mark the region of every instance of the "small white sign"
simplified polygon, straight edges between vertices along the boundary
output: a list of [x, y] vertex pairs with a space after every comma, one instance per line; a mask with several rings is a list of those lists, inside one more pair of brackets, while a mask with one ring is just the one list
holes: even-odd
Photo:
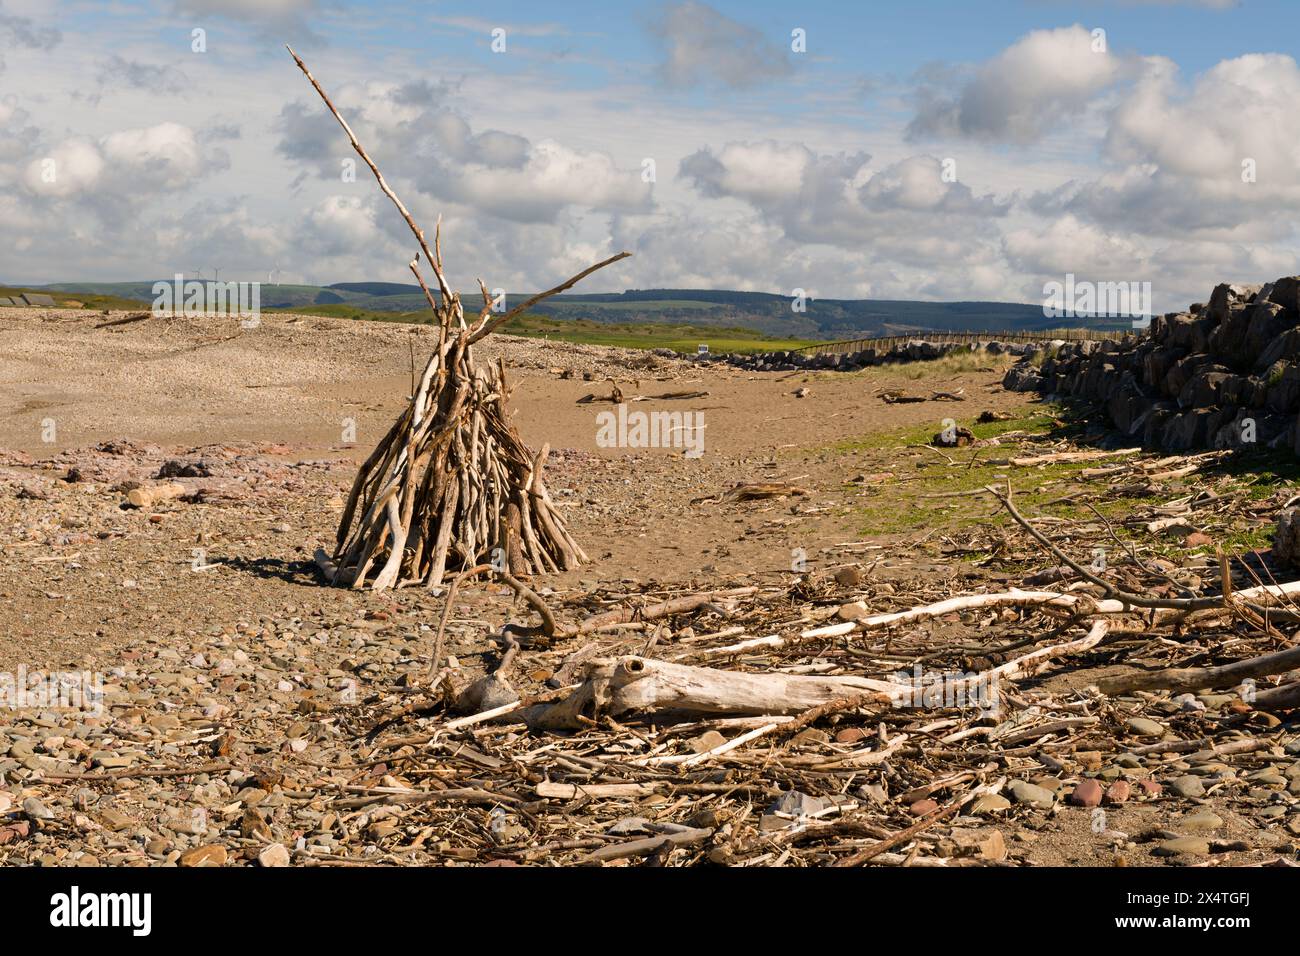
[[709, 354], [709, 345], [702, 343], [697, 346], [697, 355], [705, 355]]

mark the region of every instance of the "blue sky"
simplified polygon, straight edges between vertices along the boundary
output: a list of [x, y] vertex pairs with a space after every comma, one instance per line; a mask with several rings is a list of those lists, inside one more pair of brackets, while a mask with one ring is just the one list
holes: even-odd
[[[629, 248], [635, 257], [594, 278], [590, 288], [721, 287], [848, 297], [1039, 300], [1043, 285], [1073, 272], [1079, 279], [1151, 281], [1158, 308], [1184, 307], [1221, 279], [1257, 281], [1296, 271], [1300, 176], [1300, 75], [1294, 60], [1300, 5], [1278, 1], [914, 2], [383, 3], [342, 0], [0, 0], [0, 249], [0, 281], [119, 280], [221, 268], [223, 277], [319, 282], [409, 278], [410, 237], [363, 171], [352, 183], [341, 172], [348, 145], [281, 47], [288, 41], [305, 57], [420, 221], [443, 215], [449, 275], [459, 287], [540, 288], [611, 252]], [[791, 50], [793, 29], [805, 30], [806, 51]], [[493, 29], [505, 30], [505, 51], [492, 50]]]

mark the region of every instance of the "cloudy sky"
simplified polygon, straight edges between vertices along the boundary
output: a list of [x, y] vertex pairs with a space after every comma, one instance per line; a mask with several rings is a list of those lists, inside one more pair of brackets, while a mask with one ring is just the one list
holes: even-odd
[[0, 281], [128, 280], [221, 269], [221, 277], [321, 283], [367, 279], [407, 281], [413, 240], [363, 167], [347, 182], [348, 142], [282, 48], [287, 41], [303, 56], [418, 220], [430, 230], [441, 213], [449, 278], [459, 287], [542, 288], [619, 249], [635, 255], [586, 283], [588, 292], [657, 287], [714, 287], [835, 297], [1042, 300], [1043, 283], [1064, 278], [1152, 282], [1158, 311], [1203, 299], [1217, 280], [1257, 281], [1300, 272], [1300, 67], [1300, 5], [1290, 0], [1064, 0], [808, 2], [367, 2], [346, 0], [0, 0]]

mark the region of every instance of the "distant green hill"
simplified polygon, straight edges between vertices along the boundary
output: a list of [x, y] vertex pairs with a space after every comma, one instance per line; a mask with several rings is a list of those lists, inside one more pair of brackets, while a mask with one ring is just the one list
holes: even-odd
[[[820, 340], [929, 331], [988, 331], [1060, 328], [1061, 320], [1046, 318], [1040, 305], [1019, 303], [825, 299], [807, 300], [804, 311], [794, 311], [790, 298], [769, 293], [689, 289], [639, 289], [616, 293], [558, 295], [536, 306], [531, 313], [557, 321], [578, 319], [587, 324], [689, 326], [695, 329], [740, 329], [788, 340]], [[395, 319], [407, 321], [428, 309], [421, 291], [417, 285], [385, 282], [342, 282], [327, 286], [261, 283], [262, 308], [286, 309], [333, 306], [334, 314], [392, 313]], [[43, 288], [47, 291], [108, 296], [145, 303], [152, 302], [154, 280], [110, 283], [56, 283]], [[1079, 322], [1097, 328], [1125, 328], [1124, 319]], [[531, 293], [509, 293], [507, 304], [520, 301]], [[472, 308], [479, 296], [466, 294], [466, 303]]]
[[51, 287], [27, 286], [15, 286], [0, 284], [0, 298], [12, 298], [29, 292], [50, 294], [58, 308], [82, 308], [100, 310], [128, 310], [140, 308], [140, 302], [132, 298], [108, 294], [65, 294]]

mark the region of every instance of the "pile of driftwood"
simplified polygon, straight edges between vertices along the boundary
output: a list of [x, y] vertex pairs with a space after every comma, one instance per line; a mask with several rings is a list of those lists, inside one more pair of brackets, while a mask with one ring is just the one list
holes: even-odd
[[[483, 814], [484, 837], [456, 826], [473, 859], [600, 864], [639, 859], [653, 865], [999, 865], [1024, 855], [1001, 831], [1033, 809], [1007, 803], [1020, 778], [1036, 773], [1065, 774], [1119, 743], [1157, 774], [1195, 750], [1252, 771], [1260, 754], [1281, 753], [1279, 738], [1264, 725], [1242, 734], [1237, 713], [1182, 712], [1165, 739], [1135, 738], [1128, 725], [1155, 697], [1130, 694], [1131, 687], [1224, 688], [1298, 662], [1294, 651], [1221, 666], [1156, 670], [1142, 679], [1044, 692], [1034, 677], [1163, 653], [1174, 627], [1208, 636], [1243, 613], [1277, 615], [1287, 608], [1300, 585], [1266, 586], [1167, 607], [1083, 589], [1011, 590], [905, 603], [925, 592], [853, 602], [833, 582], [810, 602], [805, 580], [795, 587], [749, 585], [691, 594], [560, 593], [552, 607], [530, 598], [542, 624], [512, 623], [496, 636], [503, 649], [499, 670], [464, 690], [452, 670], [440, 673], [453, 711], [429, 724], [426, 707], [399, 698], [370, 712], [373, 745], [361, 755], [362, 765], [382, 768], [385, 782], [360, 782], [344, 809], [400, 808], [410, 829], [451, 827], [466, 814]], [[1094, 828], [1095, 839], [1122, 858], [1138, 842], [1159, 837]], [[1284, 692], [1261, 693], [1247, 709], [1286, 705]], [[950, 639], [936, 644], [929, 628], [941, 626]], [[1133, 801], [1157, 799], [1135, 784]], [[495, 697], [475, 693], [486, 681], [494, 683]]]
[[[472, 346], [541, 300], [570, 288], [586, 276], [629, 255], [617, 254], [504, 312], [495, 312], [486, 285], [479, 281], [483, 303], [475, 321], [467, 324], [460, 296], [449, 288], [444, 276], [439, 229], [432, 246], [302, 60], [290, 49], [290, 54], [348, 136], [351, 145], [372, 172], [382, 192], [393, 202], [414, 236], [418, 250], [408, 266], [423, 291], [439, 331], [439, 345], [425, 367], [408, 406], [360, 468], [340, 520], [334, 554], [317, 553], [318, 564], [334, 583], [378, 589], [415, 584], [439, 586], [447, 573], [484, 565], [519, 576], [576, 567], [588, 558], [569, 533], [545, 485], [546, 446], [534, 454], [525, 445], [507, 415], [509, 393], [504, 366], [478, 365]], [[431, 292], [420, 268], [420, 255], [436, 280], [438, 293]]]
[[[435, 683], [375, 709], [374, 748], [364, 755], [407, 783], [398, 791], [371, 791], [357, 800], [418, 808], [417, 816], [442, 819], [465, 803], [486, 808], [508, 828], [478, 852], [514, 860], [600, 863], [643, 858], [651, 864], [992, 865], [1014, 861], [1025, 853], [1003, 840], [1003, 822], [1026, 821], [1025, 778], [1038, 774], [1071, 780], [1059, 802], [1092, 807], [1082, 770], [1117, 748], [1143, 765], [1113, 799], [1162, 800], [1160, 785], [1191, 755], [1205, 755], [1253, 777], [1292, 760], [1282, 719], [1300, 700], [1300, 655], [1281, 628], [1300, 619], [1300, 582], [1273, 581], [1266, 561], [1221, 558], [1218, 576], [1187, 587], [1118, 537], [1114, 564], [1098, 570], [1082, 524], [1024, 515], [1008, 485], [982, 489], [1011, 519], [998, 532], [1004, 554], [1015, 540], [1052, 564], [1052, 585], [954, 594], [953, 582], [917, 577], [913, 585], [876, 592], [869, 565], [825, 569], [781, 586], [737, 582], [708, 592], [554, 593], [545, 598], [507, 579], [532, 615], [499, 629], [500, 663], [490, 675], [470, 683], [454, 667], [438, 669]], [[1093, 826], [1094, 837], [1119, 860], [1166, 832], [1129, 834]], [[1090, 460], [1094, 453], [1058, 447], [1040, 456], [1018, 456], [1013, 467]], [[1174, 703], [1174, 696], [1219, 690], [1234, 703], [1220, 711]], [[1153, 459], [1126, 462], [1132, 474], [1162, 475], [1196, 464]], [[1132, 728], [1154, 706], [1166, 731], [1158, 740]], [[1204, 511], [1249, 505], [1220, 489]], [[1241, 841], [1210, 840], [1210, 852], [1244, 852]], [[907, 548], [875, 560], [908, 561]], [[420, 720], [420, 733], [401, 730], [406, 720]]]

